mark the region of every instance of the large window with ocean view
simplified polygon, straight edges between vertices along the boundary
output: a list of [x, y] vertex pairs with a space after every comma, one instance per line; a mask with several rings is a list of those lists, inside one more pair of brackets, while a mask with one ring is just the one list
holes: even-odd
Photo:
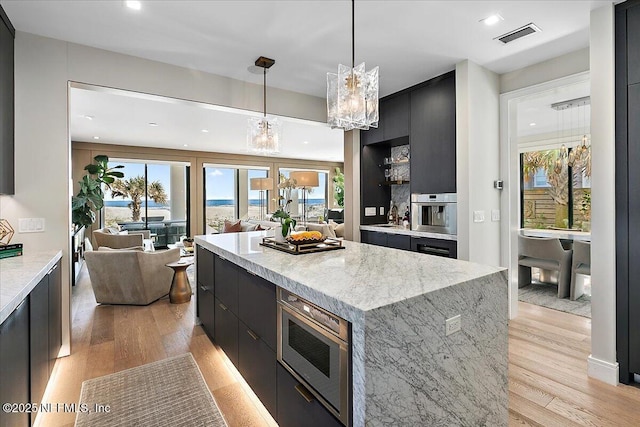
[[[325, 170], [317, 170], [307, 169], [310, 171], [318, 172], [318, 186], [307, 188], [305, 190], [298, 188], [291, 192], [291, 202], [289, 210], [293, 217], [301, 217], [303, 212], [303, 196], [302, 192], [305, 191], [306, 205], [306, 214], [309, 221], [317, 221], [324, 218], [328, 206], [327, 202], [328, 196], [328, 188], [327, 183], [329, 171]], [[292, 171], [299, 171], [304, 170], [297, 168], [279, 168], [280, 181], [289, 178]]]
[[146, 162], [112, 159], [109, 163], [110, 167], [121, 165], [124, 178], [116, 180], [110, 187], [105, 189], [105, 205], [103, 215], [103, 225], [109, 227], [118, 227], [121, 231], [149, 230], [156, 247], [165, 247], [180, 240], [180, 236], [188, 235], [187, 218], [188, 194], [186, 190], [188, 168], [187, 164], [179, 162]]
[[[264, 178], [268, 177], [269, 168], [256, 166], [205, 165], [204, 170], [205, 196], [205, 228], [207, 233], [222, 230], [225, 220], [230, 221], [252, 219], [258, 219], [260, 215], [260, 195], [258, 190], [251, 190], [251, 178]], [[268, 201], [268, 195], [262, 196]]]

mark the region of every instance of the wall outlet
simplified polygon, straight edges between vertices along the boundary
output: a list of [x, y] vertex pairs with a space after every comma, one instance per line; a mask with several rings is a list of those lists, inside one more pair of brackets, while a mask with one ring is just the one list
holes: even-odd
[[474, 211], [473, 214], [473, 221], [477, 223], [480, 223], [485, 221], [485, 211], [483, 210], [479, 210], [481, 211]]
[[461, 315], [457, 315], [446, 320], [445, 323], [445, 332], [446, 336], [448, 336], [452, 334], [461, 330]]
[[385, 213], [385, 208], [383, 207], [379, 207], [379, 215], [384, 215]]
[[376, 216], [376, 208], [374, 207], [365, 207], [365, 216]]
[[491, 220], [495, 222], [498, 221], [500, 221], [500, 210], [492, 210], [491, 213]]
[[28, 233], [45, 232], [45, 218], [19, 218], [19, 222], [18, 233]]

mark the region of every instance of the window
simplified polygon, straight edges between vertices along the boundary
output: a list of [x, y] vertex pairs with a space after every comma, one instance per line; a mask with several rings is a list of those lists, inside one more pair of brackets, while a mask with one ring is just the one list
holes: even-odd
[[[305, 190], [307, 192], [306, 197], [307, 206], [306, 207], [308, 221], [318, 221], [320, 217], [324, 218], [328, 207], [327, 201], [328, 197], [328, 189], [327, 182], [329, 174], [327, 170], [314, 170], [319, 173], [318, 186], [309, 188]], [[289, 212], [294, 217], [301, 218], [303, 214], [302, 199], [302, 189], [296, 189], [291, 192], [291, 201]], [[282, 178], [288, 179], [291, 171], [305, 169], [293, 168], [281, 168], [279, 172], [282, 182]], [[284, 190], [280, 190], [281, 195], [284, 195]]]
[[572, 162], [567, 159], [573, 159], [572, 149], [559, 149], [528, 151], [521, 154], [521, 180], [522, 184], [521, 207], [522, 228], [579, 228], [585, 230], [589, 230], [591, 200], [590, 195], [590, 153]]
[[[253, 166], [206, 165], [204, 169], [205, 195], [205, 229], [207, 234], [216, 231], [222, 231], [225, 220], [231, 221], [251, 219], [257, 219], [260, 215], [260, 196], [259, 191], [250, 189], [250, 178], [264, 178], [268, 176], [269, 169], [265, 167]], [[264, 200], [268, 201], [268, 194], [263, 194]]]
[[124, 173], [124, 178], [116, 180], [110, 187], [105, 189], [105, 204], [103, 220], [104, 225], [108, 227], [119, 227], [122, 231], [139, 230], [149, 230], [155, 247], [165, 247], [169, 244], [179, 241], [180, 237], [188, 234], [188, 220], [187, 216], [188, 196], [187, 188], [188, 174], [188, 165], [178, 162], [144, 162], [112, 159], [109, 163], [109, 167], [120, 165], [125, 167], [119, 170]]

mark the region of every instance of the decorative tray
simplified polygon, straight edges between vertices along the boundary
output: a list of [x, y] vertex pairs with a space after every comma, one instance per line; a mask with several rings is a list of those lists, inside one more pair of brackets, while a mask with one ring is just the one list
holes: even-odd
[[278, 242], [272, 237], [263, 237], [262, 243], [260, 245], [268, 247], [285, 252], [296, 255], [307, 253], [319, 252], [340, 249], [345, 249], [342, 245], [342, 240], [327, 238], [323, 241], [316, 241], [313, 243], [301, 243], [294, 244], [287, 242]]

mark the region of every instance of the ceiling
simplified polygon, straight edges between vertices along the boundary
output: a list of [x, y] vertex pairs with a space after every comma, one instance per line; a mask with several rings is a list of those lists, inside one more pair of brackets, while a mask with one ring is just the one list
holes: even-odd
[[[261, 115], [259, 113], [119, 90], [83, 86], [72, 87], [70, 95], [70, 132], [72, 140], [89, 142], [240, 154], [248, 154], [246, 142], [248, 118]], [[282, 147], [278, 157], [343, 162], [343, 131], [333, 130], [326, 124], [284, 117], [283, 122]]]
[[[124, 1], [59, 1], [1, 0], [2, 6], [18, 30], [208, 72], [258, 84], [262, 84], [262, 76], [250, 67], [258, 56], [263, 55], [277, 60], [269, 73], [268, 86], [323, 97], [326, 93], [326, 72], [336, 72], [338, 63], [350, 64], [350, 2], [345, 0], [301, 1], [143, 1], [140, 12], [127, 8]], [[380, 96], [387, 95], [453, 69], [458, 62], [469, 59], [497, 73], [505, 73], [589, 46], [589, 10], [611, 3], [607, 1], [388, 1], [357, 0], [356, 5], [356, 63], [366, 61], [367, 69], [380, 66]], [[71, 96], [71, 136], [74, 140], [246, 154], [246, 118], [255, 113], [128, 93], [73, 89]], [[282, 157], [343, 161], [342, 132], [331, 130], [323, 124], [290, 119], [284, 125]], [[543, 106], [550, 101], [538, 99], [519, 108], [519, 136], [557, 129], [558, 119]], [[493, 38], [532, 22], [543, 31], [504, 45]], [[479, 20], [497, 12], [505, 19], [492, 26], [486, 26]], [[148, 126], [149, 122], [159, 123], [157, 127]], [[527, 124], [536, 121], [536, 129]]]

